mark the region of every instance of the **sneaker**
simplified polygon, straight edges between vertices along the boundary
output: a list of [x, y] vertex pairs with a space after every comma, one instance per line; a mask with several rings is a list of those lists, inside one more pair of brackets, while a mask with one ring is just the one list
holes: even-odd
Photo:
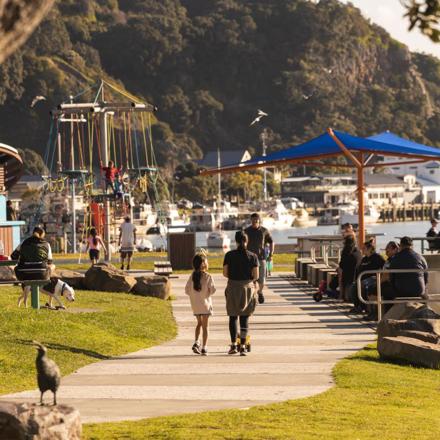
[[228, 352], [229, 355], [236, 354], [238, 353], [237, 345], [235, 344], [231, 344], [230, 348]]
[[258, 302], [259, 304], [263, 304], [265, 301], [265, 299], [263, 293], [258, 293]]
[[207, 356], [208, 354], [208, 352], [206, 348], [202, 348], [201, 353], [202, 356]]
[[241, 345], [240, 348], [240, 356], [247, 356], [247, 352], [246, 347], [245, 345]]
[[192, 351], [196, 354], [201, 354], [200, 345], [198, 342], [195, 342], [192, 347]]
[[121, 270], [124, 270], [124, 265], [121, 265]]

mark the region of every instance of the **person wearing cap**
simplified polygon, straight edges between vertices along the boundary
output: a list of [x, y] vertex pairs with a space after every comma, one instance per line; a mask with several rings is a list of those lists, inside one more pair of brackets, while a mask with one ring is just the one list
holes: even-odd
[[45, 239], [45, 230], [40, 226], [36, 226], [33, 230], [32, 235], [23, 241], [14, 251], [11, 256], [11, 259], [18, 260], [18, 264], [15, 268], [15, 272], [18, 280], [44, 280], [50, 278], [52, 262], [52, 252], [50, 244]]
[[[266, 272], [266, 261], [272, 261], [274, 250], [274, 242], [270, 233], [265, 227], [261, 226], [260, 217], [258, 213], [253, 213], [251, 216], [251, 225], [244, 230], [244, 231], [248, 238], [247, 250], [257, 255], [259, 263], [258, 295], [258, 300], [259, 304], [264, 303], [264, 297], [263, 290], [265, 282]], [[265, 248], [268, 243], [269, 247], [267, 258], [266, 257]]]
[[424, 257], [413, 250], [413, 243], [411, 237], [405, 236], [400, 239], [400, 250], [392, 259], [389, 266], [390, 269], [419, 269], [420, 273], [395, 273], [390, 274], [390, 281], [396, 297], [414, 297], [421, 296], [425, 293], [426, 285], [428, 281], [428, 273], [426, 271], [428, 267], [427, 263]]
[[[431, 227], [426, 234], [426, 237], [430, 238], [434, 238], [439, 237], [439, 232], [437, 228], [438, 224], [438, 220], [435, 218], [430, 219]], [[432, 251], [439, 250], [440, 248], [440, 238], [438, 239], [432, 240], [428, 240], [429, 250]]]
[[130, 267], [135, 246], [136, 242], [136, 229], [135, 225], [131, 221], [130, 216], [126, 216], [123, 222], [120, 227], [119, 241], [121, 261], [121, 270], [125, 270], [124, 269], [125, 258], [127, 258], [127, 270], [130, 270]]

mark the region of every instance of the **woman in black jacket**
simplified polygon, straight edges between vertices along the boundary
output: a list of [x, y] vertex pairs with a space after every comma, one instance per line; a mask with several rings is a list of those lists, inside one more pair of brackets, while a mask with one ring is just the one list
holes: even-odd
[[[385, 263], [384, 258], [376, 252], [376, 248], [373, 239], [364, 243], [362, 247], [362, 252], [364, 256], [356, 270], [355, 281], [359, 275], [366, 271], [375, 270], [381, 270]], [[368, 294], [373, 293], [373, 289], [375, 292], [376, 276], [373, 274], [367, 274], [362, 277], [362, 298], [368, 298]], [[365, 304], [360, 301], [358, 297], [357, 287], [356, 284], [352, 290], [352, 300], [355, 307], [349, 312], [354, 313], [360, 313], [366, 310]]]
[[360, 250], [357, 248], [355, 238], [353, 235], [349, 235], [344, 238], [344, 245], [341, 254], [338, 271], [339, 277], [340, 293], [339, 300], [349, 300], [349, 295], [350, 289], [354, 281], [357, 266], [360, 264], [362, 257]]

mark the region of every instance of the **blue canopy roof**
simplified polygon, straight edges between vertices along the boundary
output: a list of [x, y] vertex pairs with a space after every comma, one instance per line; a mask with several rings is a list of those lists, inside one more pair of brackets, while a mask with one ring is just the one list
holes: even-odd
[[[440, 160], [440, 149], [433, 147], [420, 144], [402, 138], [390, 132], [386, 132], [367, 138], [362, 138], [338, 131], [334, 131], [335, 135], [345, 146], [350, 152], [361, 152], [370, 153], [400, 157], [415, 157], [413, 159]], [[319, 159], [324, 157], [342, 155], [343, 153], [341, 149], [328, 132], [297, 146], [292, 147], [263, 156], [259, 156], [237, 165], [244, 166], [250, 166], [262, 163], [266, 163], [282, 161], [295, 161]]]

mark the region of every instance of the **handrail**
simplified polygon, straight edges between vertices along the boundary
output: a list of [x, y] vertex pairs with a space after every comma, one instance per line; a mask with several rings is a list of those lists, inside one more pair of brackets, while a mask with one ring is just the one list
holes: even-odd
[[[431, 269], [421, 270], [423, 269], [383, 269], [379, 270], [370, 270], [364, 271], [360, 274], [358, 276], [356, 280], [358, 298], [362, 303], [367, 304], [377, 305], [378, 309], [378, 323], [382, 318], [382, 304], [392, 304], [405, 303], [415, 301], [422, 303], [436, 302], [440, 302], [440, 298], [436, 299], [427, 298], [427, 294], [425, 292], [423, 296], [411, 297], [395, 297], [398, 298], [403, 298], [405, 299], [384, 300], [382, 299], [381, 284], [381, 275], [389, 273], [438, 273], [440, 271]], [[363, 276], [368, 274], [377, 275], [376, 280], [376, 288], [377, 300], [375, 301], [365, 300], [362, 296], [362, 288], [361, 281]], [[440, 294], [431, 294], [428, 296], [438, 295]]]

